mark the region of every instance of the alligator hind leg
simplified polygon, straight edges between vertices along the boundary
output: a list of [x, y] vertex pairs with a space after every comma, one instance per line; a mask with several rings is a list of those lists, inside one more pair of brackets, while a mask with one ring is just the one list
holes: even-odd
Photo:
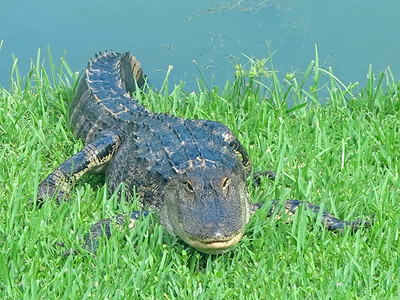
[[107, 239], [111, 237], [111, 233], [113, 228], [126, 226], [130, 229], [134, 227], [135, 222], [139, 219], [140, 216], [147, 216], [148, 212], [144, 211], [142, 212], [136, 211], [128, 215], [120, 214], [113, 218], [102, 220], [93, 225], [90, 230], [88, 234], [85, 235], [85, 244], [84, 248], [90, 252], [95, 253], [98, 247], [99, 239], [104, 235]]
[[43, 181], [39, 184], [37, 196], [38, 200], [44, 200], [51, 197], [56, 197], [59, 203], [64, 199], [68, 197], [69, 186], [85, 174], [89, 172], [100, 172], [107, 162], [111, 159], [122, 143], [120, 136], [117, 131], [107, 131], [100, 137], [98, 139], [87, 145], [79, 152], [74, 155], [63, 163], [56, 169]]
[[[367, 228], [371, 226], [374, 220], [361, 220], [363, 219], [352, 221], [344, 221], [337, 218], [331, 214], [325, 211], [322, 211], [321, 222], [328, 230], [333, 231], [343, 232], [345, 228], [350, 228], [350, 230], [354, 232], [362, 228]], [[313, 211], [317, 215], [320, 213], [321, 209], [320, 207], [316, 205], [309, 202], [297, 200], [290, 199], [285, 201], [285, 212], [289, 214], [294, 214], [297, 209], [301, 206], [304, 206], [305, 209]], [[269, 218], [277, 208], [278, 200], [272, 200], [272, 206], [268, 214]], [[256, 210], [257, 209], [260, 208], [264, 203], [254, 204]]]

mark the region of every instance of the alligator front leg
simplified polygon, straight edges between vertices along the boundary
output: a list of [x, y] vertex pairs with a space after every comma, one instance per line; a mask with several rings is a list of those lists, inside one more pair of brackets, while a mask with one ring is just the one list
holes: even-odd
[[[328, 212], [322, 210], [321, 222], [328, 230], [333, 231], [337, 231], [342, 232], [346, 228], [350, 228], [350, 230], [354, 232], [362, 228], [367, 228], [371, 226], [373, 222], [372, 220], [361, 220], [363, 219], [352, 221], [344, 221], [337, 218]], [[290, 199], [285, 201], [285, 212], [289, 214], [294, 214], [297, 209], [302, 205], [307, 210], [311, 210], [317, 215], [320, 213], [321, 209], [320, 207], [316, 205], [309, 202], [297, 200]], [[268, 214], [269, 218], [277, 208], [278, 200], [272, 200], [272, 206]], [[260, 208], [264, 203], [259, 203], [254, 205], [256, 209]]]
[[51, 197], [56, 197], [59, 203], [64, 199], [68, 197], [68, 192], [71, 184], [72, 184], [85, 174], [91, 171], [99, 172], [113, 156], [122, 143], [120, 136], [117, 131], [107, 131], [99, 138], [86, 146], [80, 151], [63, 163], [56, 169], [42, 182], [40, 184], [38, 188], [37, 198], [40, 200], [44, 200]]
[[93, 225], [90, 230], [88, 234], [85, 235], [85, 244], [84, 248], [90, 252], [95, 253], [98, 247], [99, 239], [103, 236], [107, 238], [107, 239], [111, 237], [112, 229], [114, 227], [120, 228], [126, 226], [131, 229], [140, 216], [147, 216], [148, 212], [144, 211], [140, 212], [136, 211], [128, 215], [120, 214], [113, 218], [102, 220]]

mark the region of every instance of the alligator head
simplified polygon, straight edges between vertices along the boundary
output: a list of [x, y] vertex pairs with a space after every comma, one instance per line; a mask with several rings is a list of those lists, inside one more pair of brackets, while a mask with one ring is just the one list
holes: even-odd
[[165, 200], [161, 208], [160, 218], [161, 223], [167, 228], [169, 232], [178, 236], [191, 246], [202, 252], [210, 254], [224, 253], [238, 243], [244, 233], [245, 227], [253, 211], [249, 202], [245, 179], [229, 170], [219, 169], [204, 169], [190, 171], [168, 181], [164, 191]]

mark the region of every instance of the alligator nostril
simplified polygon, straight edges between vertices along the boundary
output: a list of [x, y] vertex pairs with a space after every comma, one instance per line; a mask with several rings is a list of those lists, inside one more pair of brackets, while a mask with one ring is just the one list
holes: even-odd
[[216, 240], [224, 240], [222, 239], [226, 238], [221, 232], [219, 229], [218, 231], [214, 232], [214, 233], [213, 235]]
[[211, 223], [206, 225], [205, 225], [203, 229], [203, 235], [208, 237], [207, 238], [207, 239], [214, 240], [224, 240], [227, 236], [225, 235], [229, 232], [226, 232], [226, 226], [222, 223]]

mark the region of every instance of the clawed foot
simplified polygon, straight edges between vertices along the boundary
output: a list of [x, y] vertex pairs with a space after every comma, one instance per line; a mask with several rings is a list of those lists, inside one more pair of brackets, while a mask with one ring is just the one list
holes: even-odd
[[[40, 205], [46, 200], [50, 199], [55, 198], [59, 204], [64, 201], [67, 201], [69, 198], [69, 194], [67, 190], [63, 190], [61, 187], [57, 187], [49, 180], [47, 179], [45, 180], [39, 184], [38, 188], [37, 197], [38, 204]], [[34, 198], [30, 198], [30, 202], [33, 202]]]
[[138, 220], [140, 216], [147, 216], [149, 213], [146, 211], [136, 211], [128, 215], [119, 214], [113, 218], [102, 220], [93, 225], [90, 230], [85, 236], [85, 246], [82, 247], [91, 253], [95, 253], [98, 247], [99, 239], [104, 235], [107, 239], [111, 237], [112, 231], [112, 227], [117, 227], [128, 226], [129, 229], [133, 228], [134, 224]]
[[343, 221], [336, 219], [337, 221], [333, 223], [329, 222], [325, 222], [325, 226], [326, 226], [328, 230], [335, 231], [342, 233], [343, 233], [344, 229], [349, 228], [353, 232], [355, 232], [363, 228], [367, 228], [371, 227], [374, 223], [374, 219], [375, 215], [371, 215], [369, 219], [366, 220], [362, 219], [357, 220], [353, 221]]

